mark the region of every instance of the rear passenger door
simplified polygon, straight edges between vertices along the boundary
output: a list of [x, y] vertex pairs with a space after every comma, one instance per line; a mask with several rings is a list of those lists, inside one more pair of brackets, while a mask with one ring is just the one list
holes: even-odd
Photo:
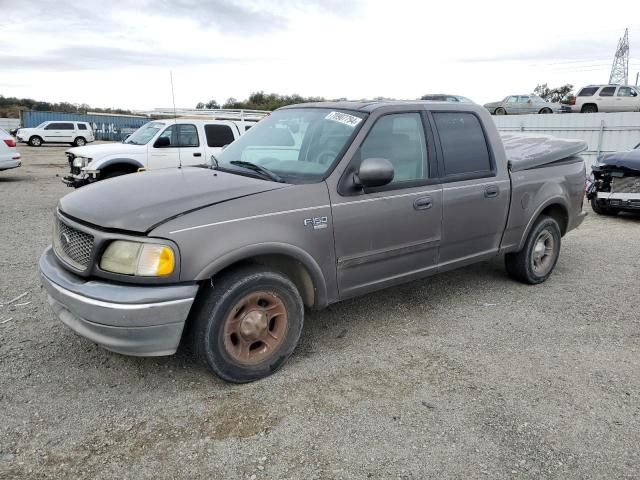
[[497, 254], [506, 222], [509, 204], [510, 183], [507, 171], [498, 172], [492, 151], [480, 119], [473, 113], [469, 112], [433, 111], [432, 116], [438, 138], [439, 162], [443, 192], [443, 207], [442, 236], [439, 259], [440, 270], [445, 270], [476, 261]]
[[613, 86], [609, 86], [602, 88], [596, 98], [596, 102], [598, 106], [598, 110], [604, 112], [611, 112], [616, 111], [615, 102], [615, 97], [614, 97], [617, 87]]
[[[373, 124], [353, 157], [336, 190], [330, 188], [332, 214], [337, 262], [337, 278], [341, 299], [426, 275], [428, 271], [436, 269], [438, 248], [441, 234], [442, 192], [437, 177], [437, 167], [433, 145], [425, 141], [424, 118], [420, 112], [383, 114]], [[385, 158], [393, 164], [395, 174], [392, 182], [382, 187], [361, 190], [353, 187], [353, 173], [365, 158]]]

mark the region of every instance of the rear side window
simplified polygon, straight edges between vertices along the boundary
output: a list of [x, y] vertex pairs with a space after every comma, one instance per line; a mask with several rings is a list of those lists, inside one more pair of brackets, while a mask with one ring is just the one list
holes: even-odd
[[606, 96], [613, 96], [616, 89], [616, 87], [605, 87], [601, 89], [600, 95], [601, 97]]
[[86, 124], [80, 123], [78, 125], [78, 129], [81, 130], [87, 130], [87, 128]]
[[484, 133], [479, 120], [474, 114], [462, 112], [434, 112], [433, 116], [440, 139], [444, 160], [445, 176], [475, 173], [484, 173], [488, 174], [492, 171], [489, 151]]
[[578, 94], [579, 97], [584, 97], [593, 96], [598, 89], [598, 87], [584, 87]]
[[231, 143], [235, 140], [232, 129], [227, 125], [221, 125], [212, 124], [204, 126], [207, 139], [207, 145], [210, 147], [222, 147]]

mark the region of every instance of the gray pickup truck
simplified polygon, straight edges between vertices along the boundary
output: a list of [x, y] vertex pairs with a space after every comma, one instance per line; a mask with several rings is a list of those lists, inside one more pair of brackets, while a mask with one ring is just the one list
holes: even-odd
[[265, 377], [281, 367], [294, 350], [302, 331], [305, 308], [322, 308], [338, 301], [503, 255], [509, 276], [532, 285], [547, 280], [558, 259], [562, 236], [582, 223], [586, 166], [577, 154], [585, 148], [584, 142], [555, 140], [549, 137], [507, 137], [503, 143], [487, 110], [478, 105], [425, 102], [343, 102], [300, 105], [279, 109], [225, 149], [208, 167], [187, 167], [139, 173], [96, 183], [62, 197], [56, 209], [53, 245], [44, 252], [39, 263], [41, 278], [54, 312], [72, 330], [114, 352], [142, 356], [173, 355], [181, 341], [189, 344], [211, 371], [230, 382], [246, 382]]

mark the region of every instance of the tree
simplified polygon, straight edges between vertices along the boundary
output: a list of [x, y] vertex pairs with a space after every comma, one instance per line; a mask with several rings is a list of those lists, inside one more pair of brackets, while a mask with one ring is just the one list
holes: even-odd
[[559, 87], [553, 88], [548, 87], [547, 83], [543, 84], [538, 84], [534, 90], [534, 93], [546, 100], [553, 103], [569, 103], [573, 89], [573, 84], [566, 84]]
[[205, 108], [205, 104], [202, 102], [198, 102], [196, 106], [196, 109], [203, 109]]
[[205, 107], [208, 109], [219, 109], [220, 107], [220, 105], [214, 100], [210, 100], [210, 101], [206, 103]]

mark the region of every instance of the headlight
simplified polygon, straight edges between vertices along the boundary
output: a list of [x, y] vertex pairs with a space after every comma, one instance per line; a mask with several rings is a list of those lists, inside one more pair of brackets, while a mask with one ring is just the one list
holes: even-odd
[[100, 268], [105, 271], [129, 275], [148, 276], [167, 276], [174, 272], [175, 264], [175, 255], [172, 248], [168, 246], [160, 244], [151, 244], [117, 240], [112, 242], [107, 248], [102, 256], [100, 263]]
[[76, 167], [82, 167], [86, 166], [89, 162], [91, 160], [84, 157], [75, 157], [73, 161], [73, 166]]

